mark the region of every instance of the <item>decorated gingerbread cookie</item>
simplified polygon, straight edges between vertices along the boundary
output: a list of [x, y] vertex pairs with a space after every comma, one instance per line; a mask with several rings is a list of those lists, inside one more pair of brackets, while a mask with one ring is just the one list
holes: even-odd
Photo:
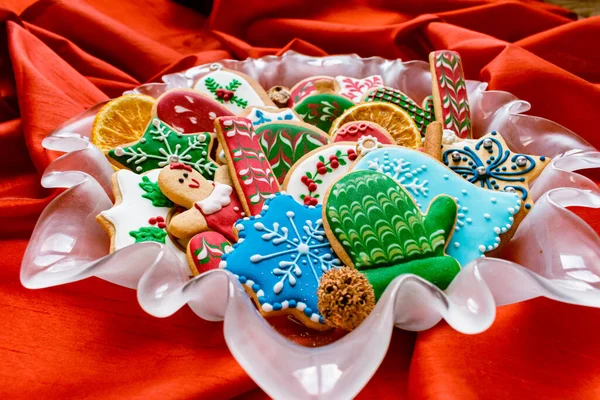
[[191, 271], [194, 276], [198, 275], [210, 270], [219, 268], [223, 255], [232, 250], [231, 243], [222, 235], [216, 232], [210, 231], [197, 234], [190, 240], [187, 246], [187, 258]]
[[307, 123], [315, 126], [325, 132], [329, 132], [332, 124], [344, 111], [354, 106], [354, 103], [346, 97], [336, 93], [330, 92], [322, 93], [312, 94], [304, 98], [294, 106], [294, 111]]
[[297, 114], [289, 108], [277, 108], [257, 107], [253, 107], [240, 114], [250, 120], [255, 128], [266, 123], [279, 122], [297, 122], [301, 121]]
[[335, 252], [346, 266], [354, 267], [367, 275], [374, 289], [375, 297], [379, 298], [391, 280], [398, 275], [405, 273], [414, 273], [445, 289], [460, 270], [458, 262], [444, 253], [453, 230], [457, 214], [456, 202], [448, 195], [440, 195], [433, 198], [426, 214], [423, 214], [406, 189], [400, 183], [386, 175], [376, 171], [356, 170], [346, 175], [334, 183], [325, 195], [324, 206], [325, 230]]
[[[198, 233], [209, 231], [218, 232], [230, 241], [235, 241], [237, 237], [234, 227], [235, 222], [244, 215], [241, 204], [235, 192], [228, 182], [210, 181], [206, 179], [199, 173], [187, 165], [180, 163], [173, 163], [163, 168], [158, 177], [158, 183], [161, 190], [169, 199], [187, 209], [187, 210], [173, 217], [170, 221], [168, 228], [170, 233], [179, 238], [189, 238]], [[216, 174], [217, 178], [222, 174]]]
[[244, 219], [237, 224], [240, 238], [230, 253], [223, 255], [221, 266], [236, 275], [256, 304], [260, 312], [266, 317], [282, 314], [290, 314], [306, 325], [318, 329], [328, 329], [319, 313], [316, 294], [320, 279], [325, 271], [341, 266], [341, 262], [335, 256], [324, 232], [321, 206], [305, 206], [298, 203], [290, 196], [285, 194], [277, 194], [264, 204], [264, 209], [259, 216]]
[[260, 138], [255, 132], [250, 120], [242, 117], [217, 117], [216, 130], [219, 141], [223, 148], [224, 153], [234, 186], [242, 204], [243, 210], [248, 216], [257, 215], [261, 211], [265, 200], [270, 196], [280, 191], [280, 187], [276, 177], [273, 173], [267, 157], [261, 147]]
[[374, 122], [362, 121], [351, 121], [339, 127], [333, 134], [332, 138], [333, 142], [357, 142], [362, 138], [366, 136], [372, 137], [382, 144], [394, 144], [395, 142], [394, 138], [389, 133], [386, 129]]
[[128, 146], [118, 147], [108, 152], [109, 160], [115, 165], [122, 168], [127, 168], [137, 173], [141, 173], [166, 166], [172, 163], [181, 163], [189, 166], [199, 172], [208, 179], [212, 179], [217, 168], [216, 163], [209, 158], [212, 141], [210, 133], [202, 133], [191, 135], [185, 135], [176, 131], [157, 118], [153, 118], [148, 125], [144, 134], [139, 141]]
[[317, 128], [310, 125], [298, 122], [271, 122], [259, 126], [255, 131], [256, 134], [259, 138], [259, 142], [276, 177], [279, 183], [283, 183], [287, 174], [295, 163], [307, 153], [324, 145], [330, 142], [328, 135]]
[[312, 76], [304, 79], [295, 84], [290, 90], [290, 95], [288, 107], [292, 108], [304, 98], [312, 94], [318, 93], [321, 91], [332, 91], [335, 89], [334, 78], [327, 76]]
[[240, 72], [223, 69], [219, 69], [201, 77], [195, 84], [193, 89], [206, 95], [218, 102], [234, 114], [239, 114], [248, 108], [257, 106], [264, 107], [275, 107], [269, 96], [261, 86], [250, 77]]
[[371, 89], [378, 88], [383, 86], [383, 78], [379, 75], [373, 75], [362, 79], [360, 79], [344, 76], [336, 76], [335, 79], [338, 93], [350, 99], [355, 103], [359, 103], [364, 94]]
[[183, 253], [167, 235], [166, 226], [166, 221], [174, 206], [173, 202], [164, 195], [157, 184], [157, 180], [160, 170], [153, 170], [143, 174], [137, 174], [127, 170], [121, 170], [113, 173], [112, 182], [113, 191], [116, 201], [113, 207], [100, 213], [96, 218], [98, 222], [110, 237], [110, 253], [114, 252], [132, 244], [151, 241], [167, 245], [175, 251], [183, 262], [184, 260]]
[[453, 130], [461, 139], [471, 138], [471, 120], [466, 83], [463, 72], [461, 59], [458, 53], [448, 50], [430, 52], [429, 59], [432, 76], [432, 95], [436, 120], [442, 122], [445, 129]]
[[435, 116], [434, 109], [433, 96], [431, 95], [429, 95], [425, 97], [422, 102], [421, 107], [424, 110], [434, 114]]
[[341, 142], [324, 146], [312, 151], [301, 158], [292, 168], [288, 174], [283, 184], [284, 191], [290, 195], [297, 201], [302, 204], [315, 206], [322, 203], [323, 197], [330, 185], [349, 171], [352, 163], [357, 158], [356, 147], [356, 143], [346, 142]]
[[494, 131], [478, 140], [470, 140], [449, 145], [443, 147], [442, 161], [456, 173], [475, 185], [492, 190], [517, 193], [525, 204], [525, 209], [529, 210], [533, 203], [529, 193], [529, 183], [536, 179], [551, 160], [543, 156], [539, 157], [525, 154], [514, 153], [509, 149], [501, 135]]
[[330, 130], [330, 134], [332, 134], [345, 124], [350, 122], [357, 121], [373, 122], [384, 128], [394, 139], [396, 144], [416, 149], [421, 147], [422, 141], [420, 131], [411, 117], [399, 107], [393, 104], [385, 103], [373, 103], [371, 102], [357, 105], [347, 110], [338, 118], [333, 123]]
[[161, 95], [156, 101], [152, 110], [152, 115], [156, 117], [177, 131], [186, 134], [205, 132], [212, 132], [214, 129], [214, 120], [220, 116], [229, 116], [234, 114], [216, 101], [194, 90], [188, 89], [172, 89]]
[[424, 135], [428, 124], [435, 120], [435, 115], [431, 112], [419, 106], [410, 98], [402, 92], [400, 90], [387, 87], [379, 87], [367, 92], [363, 99], [366, 102], [385, 102], [397, 105], [410, 115], [410, 117], [414, 120], [422, 135]]
[[368, 170], [382, 173], [396, 180], [414, 199], [419, 208], [424, 211], [429, 207], [434, 198], [441, 195], [450, 195], [458, 205], [457, 222], [446, 252], [464, 266], [474, 259], [499, 248], [502, 243], [506, 243], [516, 228], [516, 224], [521, 218], [521, 200], [514, 194], [487, 190], [472, 184], [461, 178], [441, 163], [421, 152], [398, 146], [384, 146], [364, 154], [353, 166], [353, 171]]

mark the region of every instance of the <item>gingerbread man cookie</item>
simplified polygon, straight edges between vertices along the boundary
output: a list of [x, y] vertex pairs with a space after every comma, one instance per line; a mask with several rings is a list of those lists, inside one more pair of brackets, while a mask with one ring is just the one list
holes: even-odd
[[170, 233], [179, 238], [189, 238], [198, 233], [208, 231], [218, 232], [230, 241], [234, 241], [238, 238], [234, 228], [234, 223], [244, 215], [241, 204], [235, 192], [229, 184], [216, 181], [212, 182], [206, 179], [199, 173], [187, 165], [180, 163], [174, 163], [162, 169], [158, 177], [158, 183], [163, 194], [174, 202], [182, 206], [188, 210], [172, 218], [168, 227]]

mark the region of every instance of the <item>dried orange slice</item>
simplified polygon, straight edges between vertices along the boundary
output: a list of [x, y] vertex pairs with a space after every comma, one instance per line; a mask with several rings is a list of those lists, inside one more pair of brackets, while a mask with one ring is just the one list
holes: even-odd
[[395, 105], [387, 103], [363, 103], [348, 109], [333, 122], [329, 132], [332, 137], [338, 129], [346, 123], [354, 121], [369, 121], [377, 124], [386, 129], [398, 145], [415, 149], [422, 147], [422, 141], [420, 132], [412, 117], [399, 107]]
[[104, 152], [106, 152], [118, 146], [137, 141], [143, 134], [151, 118], [151, 112], [155, 99], [146, 95], [135, 94], [122, 96], [112, 100], [102, 107], [96, 116], [93, 125], [91, 135], [91, 142]]

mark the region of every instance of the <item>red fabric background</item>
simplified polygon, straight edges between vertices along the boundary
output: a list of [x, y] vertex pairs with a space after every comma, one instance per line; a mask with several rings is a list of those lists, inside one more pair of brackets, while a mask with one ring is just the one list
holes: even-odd
[[[578, 21], [568, 11], [535, 1], [443, 0], [333, 0], [329, 1], [217, 0], [209, 18], [166, 0], [132, 0], [46, 1], [4, 0], [0, 16], [0, 227], [2, 254], [0, 261], [0, 392], [7, 398], [186, 398], [265, 397], [231, 357], [224, 342], [221, 324], [202, 321], [186, 309], [163, 321], [146, 315], [137, 304], [134, 292], [94, 279], [55, 288], [33, 291], [22, 288], [18, 279], [20, 261], [38, 214], [57, 193], [41, 188], [38, 179], [52, 157], [41, 147], [41, 139], [59, 124], [97, 102], [167, 73], [229, 57], [241, 58], [283, 53], [287, 48], [313, 55], [354, 52], [360, 55], [425, 60], [430, 50], [448, 48], [461, 52], [467, 78], [489, 81], [491, 89], [507, 90], [532, 103], [531, 114], [546, 117], [566, 126], [600, 148], [596, 121], [600, 104], [599, 17]], [[496, 322], [487, 332], [472, 337], [459, 334], [443, 323], [421, 335], [397, 330], [385, 361], [359, 397], [364, 398], [459, 399], [482, 398], [506, 399], [527, 398], [585, 399], [600, 398], [600, 310], [571, 306], [541, 299], [499, 308]], [[577, 210], [599, 232], [600, 212]]]

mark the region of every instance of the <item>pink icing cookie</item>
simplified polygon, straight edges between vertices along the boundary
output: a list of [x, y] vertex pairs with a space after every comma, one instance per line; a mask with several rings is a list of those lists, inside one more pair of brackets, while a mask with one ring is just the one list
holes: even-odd
[[388, 133], [386, 129], [376, 123], [365, 121], [352, 121], [343, 125], [334, 133], [333, 142], [358, 142], [363, 137], [370, 136], [376, 139], [380, 144], [395, 144], [393, 137]]
[[362, 79], [358, 79], [345, 76], [336, 76], [335, 80], [338, 87], [338, 93], [348, 98], [356, 103], [360, 102], [362, 97], [368, 90], [383, 86], [383, 78], [379, 75], [373, 75]]
[[202, 132], [214, 132], [214, 121], [217, 117], [224, 116], [230, 116], [234, 114], [218, 103], [196, 91], [188, 89], [174, 89], [166, 92], [158, 98], [153, 108], [153, 115], [178, 131], [186, 134]]

